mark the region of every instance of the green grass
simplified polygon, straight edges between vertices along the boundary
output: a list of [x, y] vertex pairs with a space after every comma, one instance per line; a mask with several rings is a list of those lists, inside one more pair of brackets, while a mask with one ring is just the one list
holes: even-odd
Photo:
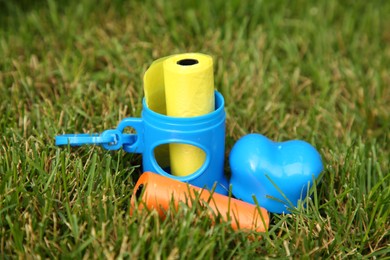
[[[279, 258], [384, 258], [390, 256], [390, 168], [390, 3], [386, 1], [232, 1], [227, 4], [225, 0], [209, 1], [88, 1], [20, 1], [0, 1], [0, 258], [34, 257], [95, 258], [185, 258], [189, 259], [274, 257]], [[303, 139], [313, 144], [321, 153], [325, 166], [319, 185], [312, 188], [307, 208], [298, 207], [292, 215], [271, 215], [270, 230], [259, 240], [250, 240], [244, 232], [234, 232], [226, 223], [212, 226], [202, 209], [181, 208], [178, 212], [169, 212], [166, 220], [160, 220], [155, 213], [140, 212], [129, 217], [129, 200], [134, 184], [141, 172], [140, 156], [127, 154], [122, 151], [109, 152], [97, 147], [59, 148], [54, 145], [54, 136], [61, 133], [98, 132], [115, 127], [121, 118], [140, 115], [143, 94], [142, 75], [153, 60], [167, 55], [189, 51], [206, 53], [214, 56], [216, 88], [225, 96], [227, 116], [226, 156], [238, 137], [251, 132], [261, 133], [274, 140]]]

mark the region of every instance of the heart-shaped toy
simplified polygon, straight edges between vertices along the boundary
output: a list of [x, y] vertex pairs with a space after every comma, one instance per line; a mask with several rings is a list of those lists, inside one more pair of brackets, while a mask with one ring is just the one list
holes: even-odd
[[232, 174], [230, 182], [232, 185], [232, 192], [235, 197], [243, 200], [249, 203], [255, 203], [253, 196], [255, 195], [256, 199], [260, 206], [265, 208], [269, 211], [275, 213], [289, 213], [288, 208], [296, 207], [299, 200], [306, 197], [308, 185], [312, 185], [313, 178], [317, 178], [323, 168], [320, 154], [313, 146], [306, 142], [299, 140], [294, 140], [283, 142], [275, 142], [260, 134], [250, 134], [239, 139], [233, 147], [230, 154], [230, 163]]

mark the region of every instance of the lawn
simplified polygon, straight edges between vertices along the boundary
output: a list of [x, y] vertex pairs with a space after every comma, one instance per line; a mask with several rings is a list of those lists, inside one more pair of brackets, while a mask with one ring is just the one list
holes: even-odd
[[[153, 259], [266, 258], [358, 258], [383, 259], [390, 255], [390, 25], [390, 1], [367, 1], [238, 1], [217, 0], [213, 1], [74, 1], [0, 1], [0, 258], [149, 258]], [[248, 239], [248, 233], [233, 230], [225, 223], [213, 225], [201, 208], [182, 208], [168, 212], [166, 220], [160, 220], [155, 212], [138, 212], [133, 216], [129, 216], [129, 201], [135, 183], [142, 171], [140, 156], [119, 151], [107, 151], [99, 147], [61, 148], [54, 146], [54, 136], [64, 133], [97, 133], [115, 127], [122, 118], [140, 116], [143, 94], [143, 74], [151, 63], [161, 57], [182, 52], [202, 52], [214, 57], [215, 87], [224, 95], [226, 104], [226, 173], [229, 174], [228, 154], [237, 139], [249, 133], [260, 133], [276, 141], [295, 139], [306, 140], [317, 148], [323, 158], [324, 168], [317, 185], [311, 189], [306, 207], [298, 206], [291, 215], [272, 214], [269, 232], [254, 235], [262, 239]]]

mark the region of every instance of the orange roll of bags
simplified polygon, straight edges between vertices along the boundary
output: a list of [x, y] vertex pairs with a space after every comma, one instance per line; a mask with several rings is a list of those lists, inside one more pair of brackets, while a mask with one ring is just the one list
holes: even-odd
[[216, 193], [211, 193], [205, 189], [200, 188], [150, 172], [144, 172], [141, 176], [135, 186], [133, 195], [131, 199], [131, 206], [130, 215], [135, 210], [141, 210], [145, 208], [157, 211], [160, 217], [164, 218], [172, 199], [176, 208], [179, 206], [179, 202], [183, 202], [190, 206], [193, 200], [199, 201], [202, 205], [207, 205], [207, 208], [210, 212], [209, 216], [213, 219], [219, 215], [223, 221], [230, 221], [231, 225], [234, 230], [238, 230], [264, 232], [268, 229], [269, 222], [269, 218], [267, 210], [245, 202]]

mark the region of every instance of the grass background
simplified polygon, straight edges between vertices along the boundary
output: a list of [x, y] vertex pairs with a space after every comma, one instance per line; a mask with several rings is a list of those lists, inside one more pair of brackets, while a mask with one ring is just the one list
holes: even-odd
[[[248, 258], [274, 257], [279, 258], [383, 258], [390, 255], [390, 175], [389, 171], [390, 85], [390, 1], [203, 1], [53, 1], [0, 1], [0, 258], [16, 257], [113, 258]], [[225, 96], [227, 117], [226, 156], [238, 137], [251, 132], [261, 133], [274, 140], [303, 139], [313, 144], [320, 151], [325, 165], [320, 184], [312, 189], [307, 208], [298, 207], [293, 215], [271, 215], [270, 230], [258, 241], [248, 240], [246, 233], [232, 231], [226, 224], [212, 226], [201, 209], [185, 208], [169, 213], [165, 221], [159, 220], [156, 214], [141, 212], [133, 217], [128, 216], [129, 198], [134, 184], [140, 173], [140, 157], [120, 151], [109, 152], [97, 147], [61, 148], [54, 146], [54, 136], [61, 133], [98, 132], [115, 127], [121, 118], [140, 115], [142, 95], [142, 76], [152, 61], [163, 56], [190, 51], [207, 53], [215, 58], [215, 86]]]

